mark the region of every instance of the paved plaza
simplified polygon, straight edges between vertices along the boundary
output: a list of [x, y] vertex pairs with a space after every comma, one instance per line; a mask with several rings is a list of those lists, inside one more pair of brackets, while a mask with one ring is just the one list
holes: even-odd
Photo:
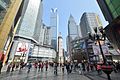
[[4, 72], [0, 74], [0, 80], [92, 80], [87, 77], [83, 75], [78, 74], [78, 72], [73, 72], [69, 74], [65, 73], [67, 72], [65, 71], [64, 75], [61, 71], [59, 67], [58, 71], [58, 75], [56, 75], [58, 76], [54, 75], [52, 66], [51, 69], [50, 67], [48, 71], [43, 70], [45, 71], [41, 72], [42, 71], [39, 72], [37, 71], [32, 68], [29, 74], [27, 73], [27, 69], [24, 69], [20, 71], [15, 71], [8, 73]]

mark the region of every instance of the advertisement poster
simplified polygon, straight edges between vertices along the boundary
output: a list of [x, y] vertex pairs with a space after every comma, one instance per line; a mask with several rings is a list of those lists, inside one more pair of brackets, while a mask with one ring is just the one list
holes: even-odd
[[[95, 55], [101, 55], [100, 47], [98, 45], [94, 45], [92, 46], [94, 54]], [[102, 45], [102, 50], [104, 55], [110, 55], [108, 46], [106, 45]]]
[[19, 55], [26, 54], [26, 53], [28, 50], [28, 43], [23, 42], [19, 42], [17, 48], [16, 54], [14, 55]]

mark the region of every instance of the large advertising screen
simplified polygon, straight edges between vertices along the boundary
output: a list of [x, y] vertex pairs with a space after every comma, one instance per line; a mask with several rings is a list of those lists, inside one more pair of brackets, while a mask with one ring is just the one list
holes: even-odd
[[28, 43], [24, 42], [19, 42], [17, 48], [15, 55], [22, 55], [27, 53], [28, 49]]

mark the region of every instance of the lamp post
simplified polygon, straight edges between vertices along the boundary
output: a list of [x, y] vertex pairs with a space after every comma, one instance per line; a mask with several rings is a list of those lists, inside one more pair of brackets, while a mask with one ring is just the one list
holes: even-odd
[[[103, 30], [103, 28], [99, 29], [102, 35], [100, 36], [97, 32], [98, 29], [97, 28], [95, 28], [95, 34], [94, 34], [94, 37], [92, 37], [92, 35], [89, 33], [89, 36], [92, 40], [96, 40], [98, 43], [103, 60], [103, 65], [101, 67], [103, 71], [107, 76], [108, 77], [108, 80], [111, 80], [110, 75], [113, 70], [112, 70], [112, 66], [108, 65], [106, 57], [105, 57], [104, 53], [103, 54], [102, 45], [101, 45], [100, 40], [103, 40], [104, 41], [105, 40], [105, 34]], [[102, 36], [102, 37], [101, 37]], [[100, 38], [101, 37], [101, 38]]]

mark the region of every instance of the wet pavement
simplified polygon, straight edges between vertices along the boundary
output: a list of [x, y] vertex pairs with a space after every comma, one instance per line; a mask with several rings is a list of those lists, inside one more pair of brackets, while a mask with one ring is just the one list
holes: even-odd
[[64, 72], [63, 74], [60, 68], [58, 70], [58, 75], [57, 76], [55, 75], [54, 74], [52, 66], [51, 69], [50, 67], [48, 71], [43, 70], [45, 71], [41, 72], [42, 71], [38, 72], [38, 71], [33, 69], [33, 67], [30, 72], [31, 73], [27, 73], [27, 69], [24, 69], [20, 71], [15, 71], [8, 73], [2, 72], [4, 73], [0, 74], [0, 80], [91, 80], [89, 78], [83, 75], [78, 74], [78, 72], [73, 72], [69, 74], [68, 75], [65, 70], [65, 74]]
[[[107, 76], [103, 71], [102, 74], [98, 75], [97, 71], [92, 71], [85, 74], [85, 76], [86, 76], [92, 80], [108, 80], [107, 77]], [[114, 71], [109, 75], [111, 76], [111, 80], [120, 80], [120, 72], [116, 73]]]

